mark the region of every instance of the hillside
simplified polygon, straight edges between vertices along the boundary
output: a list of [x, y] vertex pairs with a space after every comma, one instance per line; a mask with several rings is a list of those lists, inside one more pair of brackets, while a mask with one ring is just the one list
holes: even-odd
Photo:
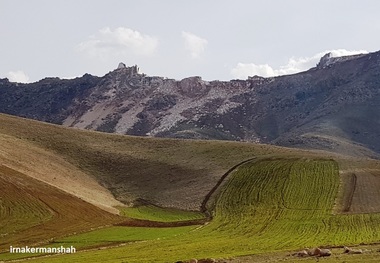
[[35, 83], [25, 84], [12, 83], [5, 79], [0, 80], [0, 112], [60, 124], [71, 127], [123, 134], [157, 137], [230, 140], [268, 143], [277, 145], [310, 149], [320, 149], [357, 156], [379, 157], [380, 149], [379, 139], [380, 129], [379, 119], [380, 51], [368, 54], [336, 58], [324, 56], [316, 67], [304, 72], [292, 75], [267, 78], [256, 76], [243, 80], [219, 81], [206, 81], [198, 77], [190, 77], [179, 81], [157, 76], [147, 76], [139, 72], [137, 66], [119, 68], [101, 77], [95, 77], [87, 74], [80, 78], [69, 80], [48, 78]]
[[[172, 262], [194, 258], [204, 258], [211, 257], [222, 260], [217, 262], [225, 262], [226, 258], [251, 255], [260, 259], [246, 262], [304, 262], [304, 258], [289, 257], [286, 252], [304, 247], [322, 246], [333, 247], [378, 242], [380, 235], [380, 213], [344, 215], [332, 213], [339, 186], [339, 168], [337, 162], [328, 159], [290, 158], [277, 158], [263, 158], [244, 164], [227, 179], [226, 183], [220, 190], [213, 209], [214, 218], [209, 224], [184, 232], [179, 235], [160, 239], [152, 238], [143, 242], [126, 243], [122, 246], [112, 247], [99, 251], [91, 250], [75, 255], [40, 258], [31, 262], [82, 262], [83, 258], [95, 262], [151, 262]], [[113, 229], [96, 231], [60, 240], [58, 243], [63, 245], [72, 244], [80, 245], [83, 241], [90, 239], [96, 243], [96, 236], [102, 234], [102, 240], [116, 238]], [[342, 255], [337, 248], [331, 260], [337, 259], [343, 262], [347, 259], [352, 260], [353, 255]], [[378, 257], [378, 252], [372, 251], [362, 256], [370, 259]], [[128, 241], [130, 236], [118, 237], [119, 241], [123, 240]], [[141, 229], [141, 234], [149, 229]], [[274, 256], [270, 255], [274, 252], [278, 253]], [[361, 262], [353, 260], [348, 262]]]
[[[232, 142], [206, 141], [191, 141], [168, 139], [144, 138], [129, 136], [115, 135], [69, 128], [6, 115], [0, 114], [0, 178], [2, 191], [0, 193], [0, 234], [3, 238], [0, 244], [0, 251], [8, 245], [45, 243], [54, 238], [117, 223], [126, 220], [114, 215], [120, 211], [127, 216], [156, 221], [173, 221], [201, 218], [197, 213], [190, 214], [165, 208], [169, 207], [199, 211], [204, 198], [228, 169], [239, 162], [257, 155], [290, 154], [299, 154], [295, 151], [278, 147]], [[138, 210], [126, 207], [137, 206]], [[55, 230], [54, 225], [59, 226], [59, 231]]]
[[[270, 155], [279, 153], [299, 155], [299, 151], [278, 147], [234, 142], [212, 141], [196, 141], [155, 138], [147, 138], [117, 135], [66, 128], [58, 126], [0, 114], [0, 135], [1, 143], [0, 162], [6, 166], [48, 183], [95, 204], [111, 208], [122, 203], [130, 205], [141, 199], [163, 206], [199, 210], [203, 199], [223, 174], [231, 167], [240, 162], [258, 155]], [[113, 195], [119, 202], [114, 200]]]
[[[380, 165], [378, 161], [365, 158], [354, 158], [322, 151], [313, 151], [239, 142], [186, 140], [127, 136], [76, 129], [0, 114], [0, 205], [0, 234], [2, 238], [0, 245], [0, 259], [18, 259], [29, 255], [5, 253], [9, 245], [74, 245], [82, 251], [76, 255], [64, 255], [37, 258], [37, 262], [82, 262], [83, 258], [97, 262], [118, 262], [122, 259], [131, 262], [167, 262], [194, 257], [213, 257], [222, 258], [264, 253], [284, 252], [306, 246], [335, 246], [377, 242], [379, 230], [380, 194], [378, 190]], [[188, 212], [184, 210], [201, 210], [204, 199], [209, 216], [205, 219], [200, 212]], [[116, 215], [119, 209], [123, 215], [150, 221], [135, 221]], [[180, 223], [192, 219], [198, 226]]]

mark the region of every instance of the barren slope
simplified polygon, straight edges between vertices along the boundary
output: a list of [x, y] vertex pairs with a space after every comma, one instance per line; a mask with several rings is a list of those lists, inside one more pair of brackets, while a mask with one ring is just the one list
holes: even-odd
[[[58, 153], [47, 150], [42, 147], [14, 136], [5, 134], [0, 132], [0, 164], [8, 167], [51, 185], [78, 197], [107, 211], [114, 213], [119, 213], [113, 206], [123, 205], [113, 197], [110, 191], [102, 186], [92, 177], [65, 160]], [[1, 125], [8, 125], [2, 120]], [[28, 132], [28, 125], [24, 125], [27, 129], [23, 128]]]

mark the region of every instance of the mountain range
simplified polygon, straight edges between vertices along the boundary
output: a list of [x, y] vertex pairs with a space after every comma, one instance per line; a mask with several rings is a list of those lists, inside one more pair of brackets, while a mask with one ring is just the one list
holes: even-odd
[[121, 63], [118, 68], [101, 77], [86, 74], [74, 79], [46, 78], [35, 83], [25, 84], [11, 82], [7, 79], [0, 79], [0, 112], [76, 128], [131, 135], [176, 138], [230, 140], [272, 144], [284, 146], [311, 149], [318, 149], [358, 156], [380, 157], [380, 52], [336, 58], [327, 53], [315, 67], [297, 74], [266, 78], [254, 75], [245, 80], [217, 81], [206, 81], [198, 76], [177, 80], [140, 73], [137, 66], [128, 67]]

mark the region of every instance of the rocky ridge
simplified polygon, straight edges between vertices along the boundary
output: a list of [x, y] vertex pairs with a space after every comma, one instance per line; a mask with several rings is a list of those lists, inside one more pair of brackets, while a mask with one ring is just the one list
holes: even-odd
[[376, 156], [380, 151], [380, 68], [380, 52], [374, 53], [335, 58], [328, 54], [324, 56], [315, 68], [297, 74], [268, 78], [254, 76], [244, 80], [218, 81], [206, 81], [198, 77], [185, 78], [180, 81], [156, 76], [148, 76], [140, 72], [137, 66], [128, 67], [121, 62], [117, 69], [100, 78], [88, 74], [74, 80], [46, 79], [30, 84], [11, 83], [6, 79], [0, 79], [0, 111], [6, 113], [65, 125], [71, 127], [123, 134], [146, 136], [185, 138], [237, 140], [252, 142], [260, 142], [305, 148], [324, 149], [339, 152], [348, 152], [354, 155]]

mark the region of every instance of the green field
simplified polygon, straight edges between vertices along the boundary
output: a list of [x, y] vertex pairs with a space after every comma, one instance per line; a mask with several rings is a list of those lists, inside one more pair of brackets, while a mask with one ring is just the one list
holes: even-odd
[[86, 233], [65, 238], [56, 240], [53, 244], [68, 246], [72, 245], [77, 248], [86, 247], [96, 247], [120, 243], [125, 243], [135, 241], [142, 241], [159, 239], [163, 239], [180, 235], [190, 231], [196, 228], [196, 226], [177, 227], [167, 228], [154, 228], [132, 227], [125, 227], [110, 227], [97, 230]]
[[205, 218], [205, 216], [203, 213], [195, 211], [189, 211], [171, 208], [163, 208], [152, 205], [142, 205], [135, 207], [120, 207], [121, 215], [130, 218], [145, 220], [163, 222], [175, 222], [182, 221], [195, 220]]
[[[163, 239], [156, 239], [144, 242], [130, 243], [123, 246], [99, 251], [88, 251], [72, 255], [36, 259], [31, 262], [81, 262], [85, 259], [90, 262], [173, 262], [195, 257], [200, 258], [210, 257], [219, 258], [226, 258], [246, 255], [271, 253], [277, 251], [287, 251], [306, 247], [321, 246], [336, 246], [375, 242], [380, 241], [380, 214], [342, 215], [333, 215], [332, 210], [339, 186], [338, 164], [334, 160], [312, 159], [289, 159], [279, 158], [257, 160], [242, 166], [230, 176], [217, 197], [213, 212], [214, 218], [210, 223], [198, 229], [170, 237], [162, 234]], [[105, 229], [103, 233], [105, 240], [108, 235], [115, 235]], [[134, 233], [135, 229], [129, 229], [125, 233], [126, 238], [129, 232]], [[81, 237], [72, 237], [80, 243]], [[140, 230], [143, 236], [145, 230]], [[138, 234], [134, 237], [138, 240]]]

